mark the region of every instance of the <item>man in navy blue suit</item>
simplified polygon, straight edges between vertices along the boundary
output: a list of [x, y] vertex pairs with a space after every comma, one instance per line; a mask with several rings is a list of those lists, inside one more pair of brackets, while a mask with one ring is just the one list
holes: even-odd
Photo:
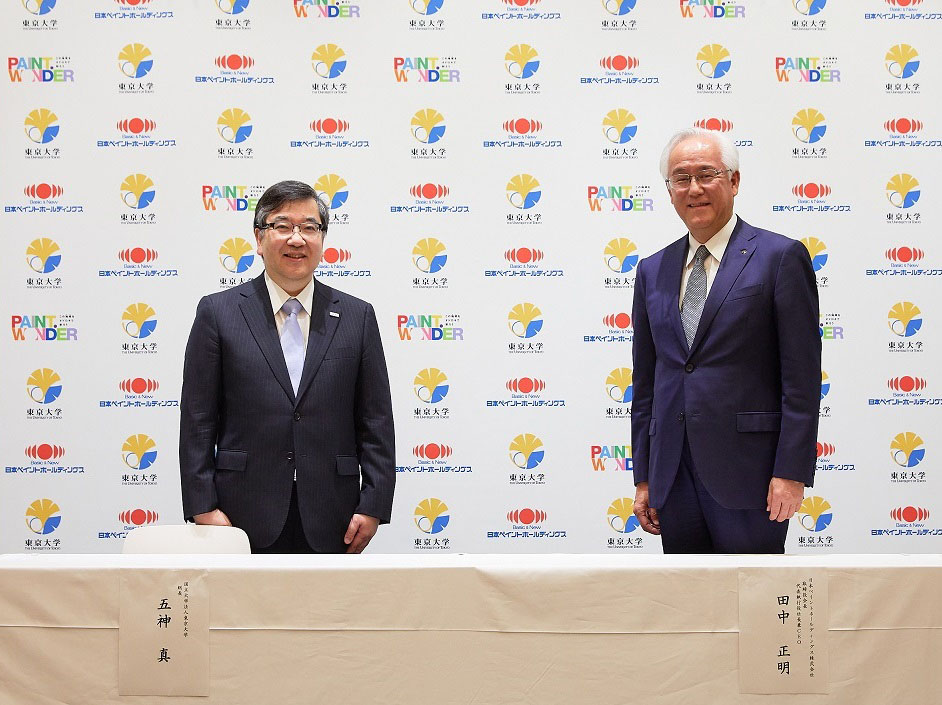
[[662, 154], [661, 169], [673, 206], [689, 232], [637, 265], [634, 298], [632, 437], [635, 496], [634, 511], [645, 531], [661, 536], [664, 553], [783, 553], [788, 522], [802, 502], [805, 487], [813, 483], [821, 377], [817, 287], [809, 255], [801, 242], [749, 225], [734, 213], [734, 199], [740, 187], [739, 158], [734, 144], [725, 134], [693, 128], [674, 134]]
[[247, 531], [253, 552], [290, 553], [362, 552], [381, 523], [389, 522], [395, 481], [394, 432], [388, 376], [375, 313], [371, 305], [316, 281], [312, 275], [321, 258], [329, 219], [327, 206], [309, 185], [288, 180], [269, 187], [258, 201], [254, 216], [254, 232], [266, 271], [254, 280], [200, 300], [185, 352], [179, 453], [184, 516], [201, 524], [234, 525]]

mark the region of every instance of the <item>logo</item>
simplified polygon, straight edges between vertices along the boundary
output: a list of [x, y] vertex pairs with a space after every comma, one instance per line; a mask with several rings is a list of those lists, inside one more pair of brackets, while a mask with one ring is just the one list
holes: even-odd
[[930, 515], [929, 510], [921, 507], [905, 506], [907, 507], [898, 507], [891, 510], [889, 514], [891, 518], [899, 522], [910, 523], [925, 521]]
[[136, 117], [134, 118], [120, 120], [116, 124], [117, 129], [123, 133], [128, 134], [135, 134], [148, 133], [156, 128], [156, 124], [153, 120]]
[[617, 144], [624, 144], [631, 141], [637, 132], [636, 118], [632, 113], [625, 109], [613, 109], [607, 113], [602, 123], [603, 135], [611, 142]]
[[801, 238], [801, 241], [808, 251], [811, 258], [814, 271], [818, 272], [827, 264], [828, 256], [826, 246], [824, 242], [814, 237]]
[[511, 510], [507, 514], [507, 520], [513, 524], [520, 525], [537, 525], [546, 520], [547, 516], [546, 512], [542, 510], [529, 508]]
[[40, 368], [33, 371], [29, 376], [27, 382], [27, 392], [30, 398], [35, 402], [39, 404], [49, 404], [55, 401], [60, 395], [62, 391], [62, 385], [60, 376], [53, 370], [48, 368]]
[[795, 185], [792, 189], [792, 193], [798, 197], [810, 199], [812, 200], [829, 196], [832, 190], [830, 186], [818, 183], [807, 183]]
[[633, 499], [625, 497], [614, 500], [610, 505], [607, 512], [608, 523], [613, 530], [618, 533], [630, 533], [639, 527], [641, 524], [633, 512]]
[[416, 199], [430, 200], [439, 199], [450, 194], [450, 189], [446, 186], [440, 184], [428, 183], [413, 185], [409, 191]]
[[133, 43], [123, 47], [118, 56], [118, 64], [121, 71], [124, 75], [130, 78], [143, 78], [152, 70], [154, 62], [150, 50], [142, 44], [138, 43]]
[[618, 273], [627, 273], [633, 270], [638, 263], [639, 257], [635, 244], [627, 238], [617, 238], [610, 241], [606, 246], [604, 252], [604, 257], [606, 265], [611, 271]]
[[511, 134], [524, 135], [530, 135], [534, 134], [542, 129], [542, 122], [533, 119], [523, 118], [518, 118], [510, 120], [504, 121], [502, 126], [505, 131]]
[[58, 116], [50, 110], [45, 108], [33, 109], [27, 116], [24, 122], [24, 127], [27, 137], [36, 144], [46, 144], [52, 141], [59, 133]]
[[921, 4], [923, 0], [886, 0], [887, 4], [896, 7], [913, 7], [917, 6]]
[[528, 209], [534, 207], [539, 201], [541, 197], [540, 183], [532, 175], [524, 173], [515, 176], [511, 178], [506, 187], [506, 192], [508, 200], [514, 208], [523, 209]]
[[418, 110], [411, 119], [411, 130], [414, 137], [420, 142], [426, 144], [433, 144], [439, 141], [444, 135], [446, 128], [444, 121], [444, 116], [436, 110], [431, 108]]
[[119, 260], [131, 264], [143, 264], [151, 262], [157, 259], [158, 255], [157, 251], [147, 248], [136, 247], [134, 248], [129, 248], [119, 251], [118, 256]]
[[225, 241], [221, 246], [219, 250], [219, 259], [222, 266], [231, 273], [240, 274], [250, 269], [254, 262], [255, 257], [255, 253], [254, 249], [250, 243], [244, 239], [239, 237], [234, 237]]
[[640, 62], [636, 57], [622, 55], [618, 55], [612, 55], [604, 57], [599, 61], [602, 68], [621, 72], [631, 70], [638, 67]]
[[155, 380], [147, 378], [137, 378], [121, 380], [118, 385], [121, 390], [128, 393], [139, 395], [156, 391], [159, 387], [159, 383]]
[[733, 124], [731, 121], [721, 118], [711, 117], [709, 118], [703, 118], [694, 122], [694, 126], [709, 130], [721, 132], [727, 132], [733, 129]]
[[225, 141], [236, 144], [241, 143], [248, 139], [252, 132], [253, 128], [250, 115], [240, 108], [231, 108], [224, 111], [217, 120], [217, 130], [219, 134]]
[[234, 71], [250, 68], [255, 64], [254, 59], [246, 55], [234, 54], [228, 55], [220, 55], [215, 58], [214, 63], [218, 68]]
[[27, 263], [32, 270], [41, 274], [47, 274], [52, 272], [61, 264], [61, 256], [58, 244], [54, 241], [48, 238], [37, 238], [30, 243], [26, 251], [26, 257]]
[[901, 467], [908, 468], [914, 467], [920, 464], [923, 460], [925, 456], [925, 451], [923, 439], [913, 432], [901, 432], [894, 437], [890, 445], [890, 449], [891, 457], [895, 463]]
[[912, 77], [918, 70], [920, 63], [918, 57], [918, 53], [910, 44], [898, 44], [890, 48], [885, 55], [885, 64], [888, 71], [892, 76], [901, 79], [906, 79]]
[[886, 258], [894, 262], [901, 263], [907, 263], [919, 261], [925, 256], [925, 252], [921, 249], [904, 246], [902, 247], [888, 249], [885, 253]]
[[821, 399], [824, 399], [827, 395], [830, 389], [829, 377], [826, 372], [822, 371], [821, 378]]
[[344, 205], [348, 198], [349, 192], [347, 182], [337, 174], [331, 173], [323, 175], [317, 179], [314, 185], [315, 189], [323, 192], [327, 195], [330, 209], [337, 209]]
[[888, 387], [893, 390], [906, 393], [917, 392], [925, 388], [927, 384], [924, 378], [908, 376], [890, 378], [887, 383]]
[[61, 522], [60, 509], [56, 503], [49, 499], [37, 499], [30, 504], [26, 511], [25, 517], [27, 526], [33, 533], [41, 535], [48, 535], [55, 531], [59, 526]]
[[426, 16], [436, 14], [442, 7], [444, 0], [409, 0], [410, 7], [418, 14]]
[[147, 176], [141, 173], [128, 175], [123, 181], [120, 188], [120, 196], [123, 203], [131, 209], [144, 209], [150, 206], [154, 199], [156, 194], [154, 182]]
[[350, 126], [349, 122], [340, 119], [330, 118], [314, 120], [310, 124], [310, 129], [316, 133], [329, 135], [342, 133], [347, 131]]
[[731, 67], [730, 53], [726, 48], [719, 44], [709, 44], [703, 46], [698, 52], [696, 58], [698, 69], [703, 76], [713, 79], [721, 78], [727, 74]]
[[130, 337], [140, 339], [146, 338], [156, 331], [157, 323], [156, 313], [152, 307], [145, 303], [136, 303], [128, 306], [122, 314], [122, 326], [124, 330]]
[[40, 200], [47, 200], [57, 198], [63, 194], [64, 190], [61, 186], [45, 183], [32, 184], [24, 188], [24, 192], [28, 197]]
[[526, 79], [531, 77], [538, 71], [540, 64], [537, 51], [531, 46], [527, 44], [517, 44], [508, 49], [505, 55], [505, 66], [508, 72], [517, 79]]
[[830, 504], [824, 498], [817, 496], [812, 496], [804, 499], [800, 506], [797, 514], [800, 525], [808, 531], [815, 532], [820, 532], [827, 528], [832, 521], [833, 515]]
[[919, 200], [921, 193], [917, 179], [910, 174], [906, 173], [897, 173], [886, 183], [886, 193], [890, 202], [894, 207], [905, 209], [912, 207]]
[[835, 446], [829, 443], [817, 442], [816, 445], [816, 458], [828, 457], [832, 456], [836, 451]]
[[223, 12], [227, 14], [237, 15], [243, 12], [248, 7], [250, 0], [215, 0], [217, 7]]
[[526, 377], [521, 378], [515, 378], [507, 381], [504, 387], [513, 392], [524, 394], [538, 393], [545, 389], [545, 382], [541, 379]]
[[311, 58], [314, 71], [323, 78], [330, 79], [337, 78], [343, 73], [347, 66], [347, 62], [344, 51], [336, 44], [329, 43], [318, 46], [312, 54]]
[[137, 508], [123, 511], [118, 514], [118, 520], [127, 525], [138, 526], [155, 523], [158, 519], [158, 513], [154, 511]]
[[50, 12], [55, 7], [57, 0], [22, 0], [25, 9], [32, 14], [37, 15], [44, 15]]
[[413, 455], [418, 458], [430, 460], [443, 459], [452, 455], [453, 449], [449, 446], [436, 443], [429, 443], [413, 447]]
[[426, 238], [417, 242], [412, 251], [412, 257], [414, 265], [421, 271], [430, 274], [436, 273], [443, 269], [446, 263], [447, 259], [446, 249], [443, 243], [434, 238]]
[[519, 468], [528, 470], [536, 468], [544, 459], [543, 443], [535, 434], [526, 433], [518, 435], [514, 438], [509, 447], [509, 453], [511, 461]]
[[429, 534], [437, 534], [444, 530], [448, 525], [450, 518], [447, 505], [439, 499], [435, 498], [428, 498], [421, 501], [416, 507], [414, 514], [414, 520], [418, 529], [424, 533]]
[[543, 320], [541, 310], [533, 304], [525, 302], [515, 305], [508, 314], [508, 324], [511, 331], [516, 337], [527, 339], [534, 337], [539, 333], [543, 325]]
[[825, 7], [827, 3], [827, 0], [792, 0], [793, 7], [801, 14], [809, 16], [814, 16], [821, 12]]
[[144, 470], [152, 466], [156, 460], [157, 456], [157, 447], [155, 442], [148, 436], [144, 434], [136, 434], [128, 437], [124, 442], [122, 448], [122, 455], [124, 463], [130, 468], [134, 470]]
[[631, 320], [630, 315], [626, 312], [620, 312], [616, 313], [608, 314], [601, 319], [604, 325], [612, 329], [627, 330], [631, 325]]
[[544, 258], [544, 253], [540, 250], [529, 248], [516, 248], [505, 251], [504, 256], [505, 260], [517, 264], [521, 264], [536, 263], [540, 261]]
[[921, 131], [923, 127], [923, 123], [919, 120], [907, 118], [897, 118], [886, 121], [884, 124], [885, 129], [892, 134], [913, 134]]
[[43, 443], [29, 446], [25, 449], [25, 454], [32, 459], [45, 461], [59, 459], [65, 455], [65, 449], [60, 446]]
[[824, 115], [814, 108], [807, 108], [797, 112], [792, 120], [792, 131], [794, 135], [799, 141], [809, 144], [813, 144], [819, 141], [824, 135], [827, 129]]
[[448, 379], [444, 372], [437, 368], [425, 368], [418, 373], [414, 379], [414, 391], [417, 397], [423, 402], [433, 404], [440, 402], [446, 397], [449, 391]]
[[341, 264], [351, 259], [353, 254], [348, 250], [336, 248], [326, 248], [323, 253], [323, 262], [327, 264]]
[[606, 390], [609, 397], [614, 401], [618, 403], [629, 403], [632, 399], [632, 369], [623, 367], [614, 369], [609, 373], [606, 379]]
[[913, 302], [904, 301], [895, 303], [888, 312], [888, 324], [892, 332], [896, 335], [902, 337], [910, 337], [919, 331], [923, 321], [920, 309]]
[[627, 14], [636, 6], [636, 0], [602, 0], [602, 4], [605, 10], [610, 14], [617, 16], [622, 16]]

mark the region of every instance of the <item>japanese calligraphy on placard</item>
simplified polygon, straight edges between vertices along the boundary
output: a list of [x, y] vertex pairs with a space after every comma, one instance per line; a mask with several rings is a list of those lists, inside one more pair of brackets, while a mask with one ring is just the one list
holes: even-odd
[[122, 571], [119, 634], [119, 657], [118, 694], [125, 695], [209, 696], [209, 602], [205, 570], [138, 570]]
[[792, 693], [828, 693], [827, 637], [829, 620], [827, 571], [822, 569], [798, 568], [792, 569], [756, 568], [739, 570], [739, 674], [740, 692], [761, 694]]

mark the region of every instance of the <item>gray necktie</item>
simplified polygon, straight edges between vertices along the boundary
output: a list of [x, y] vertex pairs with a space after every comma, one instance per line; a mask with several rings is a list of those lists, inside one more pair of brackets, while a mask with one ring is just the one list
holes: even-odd
[[290, 298], [284, 304], [281, 309], [287, 316], [281, 331], [280, 340], [293, 389], [297, 395], [304, 362], [305, 352], [303, 338], [297, 316], [302, 307], [301, 303], [296, 298]]
[[705, 245], [700, 245], [695, 253], [692, 269], [688, 279], [681, 308], [681, 319], [688, 347], [692, 345], [702, 313], [707, 293], [707, 283], [704, 262], [709, 253]]

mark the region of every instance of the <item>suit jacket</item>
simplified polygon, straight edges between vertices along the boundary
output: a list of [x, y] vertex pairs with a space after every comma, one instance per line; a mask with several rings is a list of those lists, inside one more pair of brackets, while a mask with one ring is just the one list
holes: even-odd
[[711, 495], [726, 508], [764, 508], [771, 476], [813, 484], [821, 378], [817, 288], [810, 257], [801, 242], [750, 225], [739, 219], [715, 276], [692, 344], [688, 348], [679, 313], [679, 295], [688, 245], [687, 235], [639, 263], [636, 274], [633, 310], [633, 392], [631, 416], [634, 483], [649, 482], [649, 503], [656, 508], [662, 507], [678, 470], [685, 432], [697, 472]]
[[233, 525], [245, 530], [254, 546], [268, 546], [279, 536], [287, 515], [296, 469], [298, 502], [307, 541], [318, 552], [343, 552], [343, 535], [354, 512], [374, 516], [384, 523], [390, 519], [395, 479], [394, 429], [388, 375], [373, 306], [316, 281], [306, 354], [297, 397], [293, 391], [278, 334], [264, 275], [232, 289], [204, 297], [199, 303], [185, 352], [179, 452], [184, 516], [189, 517], [218, 508], [227, 514]]

